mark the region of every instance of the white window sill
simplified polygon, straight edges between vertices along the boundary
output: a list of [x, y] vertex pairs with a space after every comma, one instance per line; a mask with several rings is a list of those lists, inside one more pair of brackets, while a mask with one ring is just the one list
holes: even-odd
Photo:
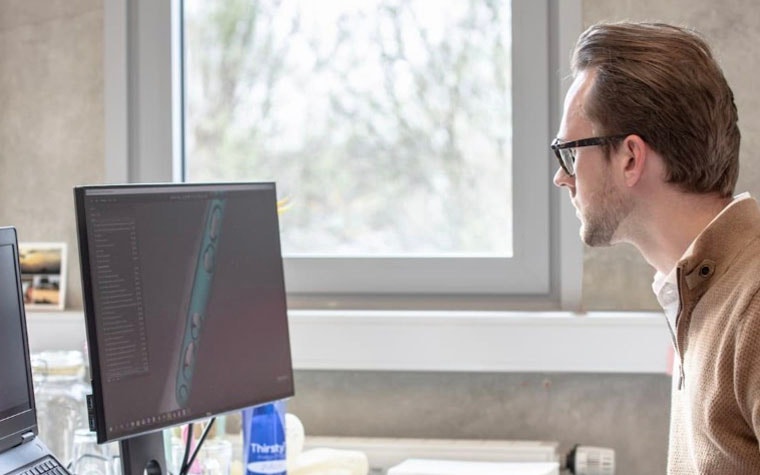
[[[564, 372], [665, 373], [669, 362], [669, 335], [662, 315], [658, 313], [602, 312], [575, 314], [564, 312], [421, 312], [379, 311], [299, 311], [290, 311], [290, 331], [294, 368], [301, 370], [463, 371], [470, 372]], [[83, 312], [29, 312], [28, 321], [31, 351], [83, 348], [85, 339]]]

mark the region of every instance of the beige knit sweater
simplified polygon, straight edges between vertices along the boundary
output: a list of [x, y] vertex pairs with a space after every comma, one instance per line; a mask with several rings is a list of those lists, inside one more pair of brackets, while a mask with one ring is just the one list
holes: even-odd
[[754, 199], [734, 203], [696, 239], [691, 251], [676, 265], [681, 302], [676, 324], [677, 353], [683, 364], [683, 382], [679, 385], [679, 370], [674, 370], [668, 473], [674, 475], [691, 474], [760, 475], [760, 448], [757, 441], [760, 430], [760, 208]]

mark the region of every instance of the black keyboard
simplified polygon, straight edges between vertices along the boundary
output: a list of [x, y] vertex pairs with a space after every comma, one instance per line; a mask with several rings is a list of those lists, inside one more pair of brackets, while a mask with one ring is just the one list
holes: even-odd
[[29, 466], [25, 467], [15, 474], [13, 475], [70, 475], [68, 471], [55, 459], [51, 457], [46, 457], [39, 460]]

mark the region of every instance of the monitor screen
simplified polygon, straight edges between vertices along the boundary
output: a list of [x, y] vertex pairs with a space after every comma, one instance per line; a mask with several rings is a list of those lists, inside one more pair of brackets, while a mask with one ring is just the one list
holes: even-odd
[[239, 183], [235, 184], [192, 184], [87, 186], [74, 188], [87, 334], [92, 374], [95, 423], [99, 442], [120, 439], [294, 395], [294, 391], [275, 188], [274, 183]]

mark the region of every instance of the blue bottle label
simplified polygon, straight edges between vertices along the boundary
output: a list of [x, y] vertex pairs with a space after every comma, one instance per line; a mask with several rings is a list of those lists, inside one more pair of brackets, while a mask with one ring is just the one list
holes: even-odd
[[284, 403], [279, 402], [246, 409], [243, 413], [244, 426], [245, 430], [244, 447], [246, 458], [245, 463], [247, 475], [285, 475], [287, 469], [284, 422]]

